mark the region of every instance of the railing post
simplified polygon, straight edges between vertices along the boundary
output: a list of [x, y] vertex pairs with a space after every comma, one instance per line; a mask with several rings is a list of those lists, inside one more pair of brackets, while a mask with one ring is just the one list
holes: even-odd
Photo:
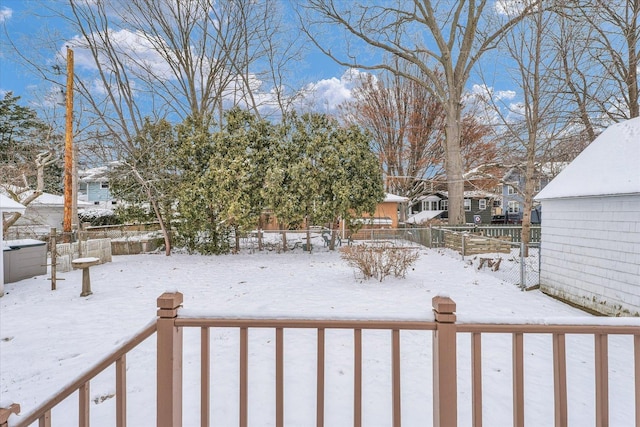
[[433, 332], [433, 405], [434, 427], [457, 427], [457, 375], [456, 360], [457, 356], [456, 343], [456, 317], [455, 313], [456, 305], [450, 297], [437, 296], [432, 299], [432, 303], [437, 327]]
[[8, 408], [0, 408], [0, 427], [7, 427], [8, 425], [8, 418], [13, 414], [19, 414], [20, 410], [20, 405], [14, 403], [10, 405], [9, 404]]
[[175, 327], [175, 319], [178, 313], [178, 309], [183, 301], [183, 294], [179, 292], [162, 294], [157, 300], [158, 313], [157, 330], [157, 427], [182, 427], [182, 362], [183, 342], [182, 328]]

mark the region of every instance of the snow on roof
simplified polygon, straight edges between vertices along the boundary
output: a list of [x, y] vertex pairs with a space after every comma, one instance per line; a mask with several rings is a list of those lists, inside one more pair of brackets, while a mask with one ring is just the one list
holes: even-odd
[[401, 196], [392, 194], [390, 193], [386, 193], [386, 195], [383, 201], [386, 202], [393, 202], [400, 203], [407, 202], [409, 199], [406, 197]]
[[536, 200], [577, 197], [624, 194], [640, 193], [640, 117], [612, 125], [608, 128], [597, 138], [536, 196]]
[[0, 194], [0, 212], [18, 212], [23, 213], [26, 207], [17, 202], [2, 194]]
[[78, 172], [78, 177], [81, 182], [105, 182], [109, 180], [107, 175], [109, 171], [109, 166], [103, 166], [79, 171]]
[[411, 216], [404, 222], [414, 224], [421, 224], [427, 221], [436, 217], [445, 211], [441, 210], [435, 210], [433, 211], [422, 211]]
[[[64, 206], [64, 197], [59, 195], [55, 195], [50, 193], [45, 192], [31, 202], [31, 205], [54, 206]], [[92, 203], [82, 201], [78, 201], [77, 204], [78, 207], [83, 206], [93, 206]], [[33, 190], [29, 190], [23, 193], [26, 197], [31, 194]]]
[[[465, 198], [475, 198], [479, 199], [484, 198], [495, 198], [496, 196], [495, 194], [488, 192], [480, 190], [470, 190], [468, 191], [464, 191], [463, 196]], [[440, 191], [436, 193], [438, 193], [443, 195], [448, 198], [448, 191]]]

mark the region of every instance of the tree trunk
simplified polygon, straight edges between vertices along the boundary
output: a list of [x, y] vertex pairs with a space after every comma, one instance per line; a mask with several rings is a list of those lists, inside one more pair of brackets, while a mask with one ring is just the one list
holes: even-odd
[[159, 208], [157, 200], [151, 196], [151, 192], [149, 188], [147, 188], [147, 193], [153, 209], [160, 226], [163, 235], [165, 246], [165, 255], [170, 257], [171, 251], [171, 242], [169, 232], [164, 221]]
[[466, 224], [463, 200], [464, 199], [463, 163], [462, 159], [460, 137], [460, 111], [461, 107], [457, 99], [450, 96], [446, 106], [447, 110], [446, 121], [446, 136], [445, 157], [447, 178], [448, 194], [448, 221], [450, 225]]

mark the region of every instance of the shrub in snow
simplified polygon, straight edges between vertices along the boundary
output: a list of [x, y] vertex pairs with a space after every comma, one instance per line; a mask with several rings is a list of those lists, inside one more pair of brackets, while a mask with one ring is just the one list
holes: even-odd
[[78, 212], [78, 216], [80, 223], [84, 223], [89, 222], [92, 226], [113, 225], [120, 223], [117, 217], [114, 212], [108, 209], [94, 208], [87, 208], [89, 209], [84, 209]]
[[341, 248], [341, 257], [351, 266], [361, 273], [364, 279], [375, 278], [382, 282], [387, 276], [392, 275], [398, 278], [404, 278], [408, 269], [418, 260], [419, 254], [417, 250], [413, 249], [384, 245], [355, 245]]

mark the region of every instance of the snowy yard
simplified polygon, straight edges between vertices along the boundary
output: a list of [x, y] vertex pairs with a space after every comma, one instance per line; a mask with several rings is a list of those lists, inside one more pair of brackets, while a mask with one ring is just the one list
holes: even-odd
[[[432, 320], [431, 298], [444, 293], [456, 301], [459, 320], [500, 317], [541, 322], [560, 317], [577, 323], [593, 321], [593, 317], [548, 297], [538, 291], [525, 292], [443, 250], [420, 249], [421, 257], [406, 279], [387, 278], [384, 282], [359, 280], [337, 253], [315, 245], [311, 255], [299, 249], [285, 253], [268, 252], [212, 257], [178, 254], [167, 257], [157, 254], [114, 257], [112, 263], [91, 267], [93, 296], [80, 298], [81, 270], [64, 273], [56, 291], [51, 291], [46, 275], [5, 285], [6, 294], [0, 300], [0, 404], [21, 403], [23, 415], [155, 318], [157, 297], [164, 291], [182, 291], [185, 310], [236, 316], [266, 316]], [[289, 330], [285, 332], [285, 425], [298, 427], [315, 425], [315, 330]], [[431, 425], [431, 332], [402, 332], [402, 340], [403, 426]], [[366, 330], [363, 334], [363, 426], [391, 426], [390, 333]], [[353, 331], [327, 331], [326, 426], [352, 426]], [[237, 426], [238, 331], [229, 329], [211, 330], [212, 378], [212, 425]], [[484, 423], [488, 426], [511, 425], [511, 336], [492, 335], [483, 337]], [[536, 335], [525, 337], [525, 375], [526, 425], [553, 426], [553, 371], [550, 336]], [[274, 425], [274, 331], [251, 329], [249, 352], [249, 424], [255, 426]], [[567, 336], [569, 425], [595, 426], [593, 336]], [[128, 423], [135, 427], [155, 425], [155, 336], [127, 356]], [[609, 338], [610, 425], [619, 427], [634, 426], [633, 338], [626, 336]], [[185, 330], [184, 426], [199, 426], [199, 330]], [[90, 384], [92, 426], [114, 425], [114, 370], [112, 366]], [[459, 426], [471, 425], [469, 337], [462, 335], [458, 343]], [[77, 400], [74, 395], [53, 412], [53, 426], [70, 426], [77, 421]]]

